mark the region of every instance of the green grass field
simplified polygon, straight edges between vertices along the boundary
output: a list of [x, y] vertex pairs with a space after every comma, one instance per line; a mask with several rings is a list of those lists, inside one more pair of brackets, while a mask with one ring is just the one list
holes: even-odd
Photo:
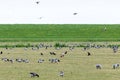
[[[30, 63], [19, 63], [15, 61], [14, 63], [6, 62], [0, 60], [0, 80], [119, 80], [120, 78], [119, 73], [120, 75], [120, 69], [112, 69], [112, 64], [119, 63], [120, 63], [119, 59], [120, 55], [120, 54], [119, 50], [118, 52], [114, 54], [111, 48], [105, 48], [97, 49], [93, 48], [86, 51], [83, 51], [83, 48], [75, 48], [75, 49], [71, 51], [67, 48], [63, 48], [59, 50], [55, 50], [54, 48], [48, 48], [47, 50], [43, 48], [42, 48], [38, 50], [31, 50], [31, 48], [29, 48], [26, 50], [23, 49], [25, 48], [16, 48], [5, 50], [7, 49], [1, 48], [0, 48], [4, 53], [0, 55], [0, 59], [1, 58], [5, 57], [11, 59], [21, 58], [26, 59], [26, 58], [30, 60]], [[58, 64], [54, 64], [49, 62], [48, 59], [51, 58], [58, 58], [62, 61]], [[29, 72], [35, 72], [39, 74], [40, 76], [39, 78], [35, 77], [36, 78], [31, 78]], [[102, 68], [101, 70], [97, 70], [95, 67], [96, 64], [99, 64], [97, 63], [102, 64]], [[67, 50], [68, 52], [68, 54], [64, 56], [66, 57], [60, 58], [60, 54]], [[65, 74], [63, 78], [59, 76], [59, 71], [63, 70]], [[40, 57], [46, 61], [42, 63], [37, 63], [37, 61]], [[49, 54], [50, 51], [54, 51], [58, 54], [55, 56]], [[91, 56], [87, 56], [87, 51], [91, 52], [92, 55]], [[42, 51], [44, 54], [44, 56], [39, 55]]]
[[[58, 42], [64, 44], [80, 44], [85, 45], [90, 43], [91, 44], [99, 44], [103, 45], [103, 44], [107, 45], [111, 44], [112, 45], [119, 45], [120, 37], [119, 38], [120, 29], [120, 25], [85, 25], [75, 24], [73, 25], [69, 24], [63, 25], [53, 24], [49, 25], [45, 24], [44, 25], [26, 24], [2, 25], [1, 23], [0, 28], [0, 51], [3, 51], [3, 54], [0, 54], [0, 59], [3, 58], [15, 59], [18, 58], [29, 59], [31, 63], [19, 63], [15, 61], [14, 63], [6, 62], [0, 60], [0, 80], [119, 80], [120, 78], [119, 73], [120, 75], [120, 69], [112, 69], [112, 64], [119, 63], [120, 65], [119, 57], [120, 59], [120, 52], [118, 48], [118, 52], [114, 54], [111, 48], [102, 48], [98, 49], [94, 48], [89, 49], [85, 51], [84, 52], [82, 47], [75, 47], [72, 51], [67, 48], [69, 47], [65, 47], [59, 50], [56, 50], [55, 47], [47, 48], [49, 49], [42, 48], [38, 50], [32, 50], [30, 46], [31, 45], [37, 45], [41, 42], [42, 43], [55, 45]], [[58, 64], [52, 64], [47, 60], [50, 58], [58, 58], [62, 61]], [[36, 78], [31, 78], [29, 72], [37, 72], [40, 76], [39, 78], [35, 77]], [[60, 54], [68, 50], [68, 53], [64, 58], [60, 58]], [[103, 66], [101, 70], [97, 70], [95, 67], [96, 64], [102, 64], [102, 67]], [[62, 79], [59, 75], [59, 71], [62, 71], [61, 70], [65, 72], [65, 75]], [[36, 61], [41, 58], [46, 60], [45, 61], [45, 62], [40, 64]], [[48, 53], [52, 51], [54, 51], [58, 54], [55, 56], [51, 55]], [[29, 48], [26, 50], [24, 50], [25, 45], [29, 45]], [[92, 56], [87, 56], [88, 51], [91, 52]], [[22, 47], [12, 48], [17, 45], [19, 46], [23, 46]], [[44, 54], [44, 56], [39, 55], [42, 51]], [[104, 27], [106, 27], [108, 31], [104, 31]], [[11, 46], [7, 48], [9, 49], [5, 49], [6, 46]]]
[[[0, 41], [2, 42], [9, 41], [7, 42], [12, 41], [32, 41], [36, 42], [41, 41], [47, 42], [52, 41], [73, 41], [71, 42], [78, 41], [120, 41], [119, 32], [120, 34], [120, 25], [91, 25], [89, 24], [90, 25], [85, 24], [87, 25], [82, 24], [84, 25], [78, 24], [66, 24], [62, 25], [58, 24], [37, 24], [39, 25], [31, 24], [17, 24], [9, 25], [5, 24], [7, 25], [0, 25]], [[104, 27], [106, 26], [107, 30], [108, 31], [104, 31]]]

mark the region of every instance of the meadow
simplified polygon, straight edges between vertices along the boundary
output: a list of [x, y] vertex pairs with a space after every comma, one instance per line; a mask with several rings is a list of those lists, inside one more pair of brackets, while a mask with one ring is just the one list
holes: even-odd
[[[0, 49], [3, 53], [4, 54], [0, 54], [0, 59], [5, 58], [13, 59], [14, 61], [13, 63], [7, 62], [0, 60], [0, 80], [114, 80], [119, 80], [120, 69], [119, 68], [115, 69], [112, 68], [112, 65], [118, 63], [120, 64], [119, 57], [120, 57], [120, 53], [119, 48], [117, 53], [113, 53], [113, 51], [110, 47], [98, 48], [91, 48], [86, 50], [83, 50], [83, 46], [89, 44], [110, 45], [116, 45], [120, 46], [119, 43], [120, 39], [119, 35], [120, 31], [120, 25], [99, 25], [93, 24], [95, 25], [79, 24], [62, 24], [64, 25], [56, 24], [48, 24], [50, 25], [44, 24], [1, 24], [0, 27]], [[44, 48], [46, 47], [39, 48], [41, 49], [32, 50], [32, 47], [36, 47], [39, 43], [42, 43], [47, 45], [49, 44], [54, 46], [47, 49]], [[14, 60], [17, 58], [29, 59], [31, 61], [28, 63], [19, 63]], [[51, 58], [58, 58], [60, 59], [60, 63], [50, 63], [49, 60]], [[39, 78], [35, 77], [36, 78], [31, 78], [29, 73], [31, 72], [35, 72], [39, 74], [40, 76]], [[70, 50], [68, 46], [64, 46], [69, 44], [70, 46], [74, 44], [78, 44], [79, 46], [74, 48], [73, 50]], [[97, 64], [102, 64], [102, 68], [101, 70], [97, 70], [95, 66]], [[60, 47], [58, 43], [61, 43], [63, 47], [59, 50], [55, 49], [55, 45], [59, 47]], [[65, 74], [64, 77], [60, 77], [59, 74], [60, 71], [64, 71]], [[62, 58], [59, 56], [64, 52], [67, 51], [69, 52]], [[37, 63], [38, 59], [41, 59], [39, 58], [46, 60], [42, 63]], [[56, 52], [56, 55], [50, 55], [49, 52], [53, 52], [52, 51]], [[91, 56], [87, 56], [87, 52], [91, 52]], [[45, 55], [40, 55], [41, 51]], [[104, 29], [106, 26], [107, 30], [105, 32]], [[26, 49], [24, 48], [29, 47]], [[7, 47], [8, 49], [5, 48]]]
[[[24, 41], [25, 43], [25, 41], [40, 42], [47, 42], [51, 41], [49, 42], [56, 41], [67, 41], [65, 42], [71, 41], [73, 42], [78, 41], [76, 42], [83, 41], [120, 41], [119, 32], [120, 34], [120, 25], [98, 25], [96, 24], [92, 25], [94, 24], [89, 25], [85, 24], [10, 24], [12, 25], [8, 24], [4, 24], [2, 25], [1, 23], [0, 28], [0, 41], [3, 42], [11, 41], [12, 42]], [[104, 27], [108, 28], [106, 29], [108, 30], [104, 31]]]
[[[119, 80], [120, 76], [119, 77], [120, 71], [120, 69], [119, 68], [115, 69], [112, 68], [112, 65], [116, 63], [120, 63], [119, 59], [120, 55], [120, 54], [119, 50], [117, 53], [113, 53], [112, 49], [108, 48], [92, 48], [85, 51], [84, 52], [83, 48], [74, 48], [73, 50], [69, 50], [69, 48], [62, 48], [58, 50], [52, 47], [47, 49], [43, 48], [41, 48], [37, 50], [33, 50], [29, 47], [28, 49], [20, 48], [11, 48], [7, 49], [3, 48], [0, 48], [1, 51], [3, 51], [3, 54], [0, 55], [0, 58], [7, 58], [16, 60], [14, 59], [18, 58], [29, 59], [30, 62], [28, 63], [19, 63], [15, 61], [13, 63], [7, 62], [0, 60], [0, 80], [114, 80]], [[59, 58], [61, 62], [57, 64], [58, 63], [50, 63], [49, 60], [51, 58]], [[31, 72], [35, 72], [39, 74], [40, 76], [39, 78], [35, 77], [36, 78], [31, 78], [29, 73]], [[101, 70], [97, 70], [95, 66], [96, 64], [100, 64], [102, 65], [102, 69]], [[64, 52], [64, 51], [68, 51], [68, 53], [62, 58], [60, 58], [60, 54]], [[65, 74], [64, 77], [60, 77], [59, 75], [59, 71], [64, 71]], [[38, 59], [41, 59], [39, 58], [46, 60], [42, 63], [37, 63]], [[50, 52], [53, 51], [57, 53], [56, 55], [50, 55], [49, 52]], [[87, 54], [88, 50], [91, 54], [91, 56], [87, 56]], [[45, 54], [44, 55], [40, 55], [41, 52]]]

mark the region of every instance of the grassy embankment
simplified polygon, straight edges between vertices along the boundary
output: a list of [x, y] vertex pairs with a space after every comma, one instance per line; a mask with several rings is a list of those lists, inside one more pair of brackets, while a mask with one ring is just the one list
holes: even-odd
[[[70, 41], [74, 42], [78, 41], [77, 42], [81, 41], [85, 42], [83, 41], [120, 41], [119, 32], [120, 34], [120, 25], [82, 25], [77, 24], [71, 25], [73, 24], [59, 25], [54, 25], [56, 24], [50, 25], [42, 25], [26, 24], [27, 25], [23, 24], [16, 24], [12, 25], [0, 25], [0, 41], [3, 42], [17, 42], [21, 41], [26, 42], [24, 41], [39, 42], [44, 42], [61, 41], [66, 41], [66, 42]], [[106, 26], [107, 30], [108, 31], [104, 31], [104, 27]]]

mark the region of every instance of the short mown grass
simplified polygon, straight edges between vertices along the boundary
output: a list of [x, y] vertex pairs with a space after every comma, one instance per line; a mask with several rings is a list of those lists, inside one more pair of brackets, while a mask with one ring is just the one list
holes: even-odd
[[[54, 48], [48, 48], [47, 50], [44, 48], [42, 48], [38, 50], [33, 50], [30, 48], [29, 48], [26, 50], [23, 49], [25, 48], [14, 48], [6, 50], [7, 49], [1, 48], [0, 49], [2, 52], [3, 50], [3, 54], [0, 55], [0, 59], [1, 58], [5, 57], [11, 59], [21, 58], [26, 59], [26, 58], [30, 60], [30, 63], [20, 63], [14, 62], [15, 63], [6, 62], [2, 62], [4, 61], [0, 60], [0, 80], [114, 80], [119, 80], [120, 76], [119, 77], [120, 72], [120, 68], [116, 69], [112, 69], [112, 64], [119, 63], [120, 63], [119, 59], [120, 55], [120, 54], [119, 50], [117, 53], [113, 53], [112, 49], [108, 48], [103, 48], [97, 49], [93, 48], [86, 51], [83, 50], [83, 48], [76, 48], [72, 50], [72, 51], [67, 48], [63, 48], [59, 50], [57, 50]], [[48, 61], [49, 59], [50, 58], [58, 58], [62, 61], [61, 62], [57, 64], [53, 64]], [[31, 78], [29, 72], [35, 72], [39, 74], [40, 76], [39, 78], [35, 77], [36, 78]], [[66, 57], [60, 58], [60, 54], [67, 50], [68, 52], [68, 54], [64, 56]], [[97, 70], [95, 67], [96, 64], [102, 64], [102, 68], [101, 70]], [[59, 76], [59, 71], [63, 70], [65, 74], [63, 78]], [[45, 60], [45, 62], [41, 63], [41, 64], [36, 61], [40, 58], [41, 58]], [[55, 56], [49, 54], [50, 51], [54, 51], [58, 54]], [[91, 56], [87, 56], [87, 51], [91, 52]], [[44, 54], [42, 57], [40, 54], [42, 51]]]
[[[4, 42], [9, 41], [7, 42], [12, 41], [30, 41], [34, 42], [38, 41], [36, 42], [42, 41], [46, 42], [53, 41], [73, 41], [71, 42], [78, 41], [120, 41], [119, 32], [120, 34], [120, 25], [107, 25], [91, 24], [10, 24], [12, 25], [8, 24], [8, 25], [6, 24], [2, 25], [1, 23], [0, 28], [0, 41]], [[108, 30], [104, 31], [104, 27], [108, 28], [106, 29]]]

